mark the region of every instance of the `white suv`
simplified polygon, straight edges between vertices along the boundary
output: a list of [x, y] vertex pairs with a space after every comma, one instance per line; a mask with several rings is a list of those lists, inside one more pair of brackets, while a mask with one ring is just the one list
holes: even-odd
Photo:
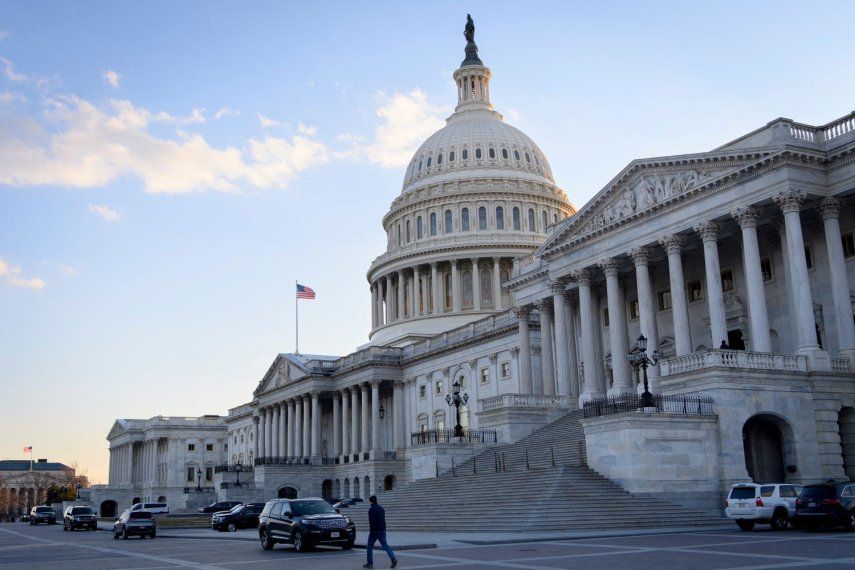
[[133, 512], [136, 511], [146, 511], [150, 512], [154, 514], [169, 514], [169, 507], [167, 503], [159, 502], [157, 503], [137, 503], [131, 506], [129, 510]]
[[725, 502], [725, 512], [728, 518], [733, 519], [742, 531], [751, 531], [756, 524], [769, 524], [773, 530], [785, 530], [788, 526], [793, 524], [791, 520], [795, 513], [796, 501], [802, 489], [800, 485], [786, 484], [768, 484], [740, 483], [732, 486]]

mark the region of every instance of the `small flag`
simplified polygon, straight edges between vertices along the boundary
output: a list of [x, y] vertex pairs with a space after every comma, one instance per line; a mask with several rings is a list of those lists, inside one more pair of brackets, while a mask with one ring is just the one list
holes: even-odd
[[24, 453], [32, 453], [32, 446], [26, 446], [28, 447], [24, 447], [23, 450]]
[[298, 284], [296, 286], [296, 297], [299, 299], [308, 299], [310, 300], [315, 299], [315, 294], [314, 290], [309, 287]]

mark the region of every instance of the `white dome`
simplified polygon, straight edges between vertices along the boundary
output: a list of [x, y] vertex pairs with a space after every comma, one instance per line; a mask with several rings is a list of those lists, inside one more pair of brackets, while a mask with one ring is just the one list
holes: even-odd
[[429, 137], [420, 147], [409, 164], [404, 178], [403, 193], [430, 183], [455, 179], [470, 178], [474, 175], [488, 175], [495, 178], [509, 177], [518, 178], [554, 185], [554, 180], [546, 157], [532, 139], [519, 130], [503, 122], [501, 115], [493, 111], [477, 110], [454, 113], [449, 119], [447, 125]]

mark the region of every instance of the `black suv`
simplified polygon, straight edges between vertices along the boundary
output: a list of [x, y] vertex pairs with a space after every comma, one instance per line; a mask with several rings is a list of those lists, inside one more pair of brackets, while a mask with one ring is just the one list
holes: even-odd
[[41, 523], [56, 524], [56, 512], [51, 506], [38, 506], [32, 508], [29, 519], [29, 525], [37, 525]]
[[97, 519], [93, 510], [87, 506], [69, 506], [65, 511], [63, 518], [63, 530], [68, 531], [72, 531], [78, 528], [82, 528], [88, 530], [97, 530]]
[[276, 543], [292, 543], [296, 551], [303, 552], [316, 545], [339, 546], [346, 550], [352, 548], [355, 540], [356, 532], [355, 526], [349, 518], [336, 512], [329, 503], [320, 498], [306, 498], [304, 499], [278, 499], [267, 502], [259, 518], [259, 536], [262, 548], [266, 550], [272, 550]]
[[796, 502], [795, 520], [807, 530], [814, 530], [820, 526], [842, 526], [851, 531], [855, 529], [855, 483], [830, 483], [808, 485], [804, 487]]
[[239, 501], [223, 501], [221, 502], [216, 502], [209, 505], [197, 508], [199, 513], [214, 513], [219, 512], [228, 511], [237, 506], [243, 504]]
[[212, 515], [211, 525], [214, 530], [234, 532], [239, 529], [250, 528], [256, 528], [259, 523], [259, 516], [265, 505], [264, 503], [250, 503], [248, 504], [241, 504], [226, 512], [219, 512]]

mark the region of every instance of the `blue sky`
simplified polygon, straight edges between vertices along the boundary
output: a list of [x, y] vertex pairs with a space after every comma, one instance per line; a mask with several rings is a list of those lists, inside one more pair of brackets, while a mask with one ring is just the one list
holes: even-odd
[[[855, 42], [845, 23], [855, 19], [852, 2], [541, 2], [298, 2], [1, 2], [0, 19], [0, 384], [6, 397], [0, 431], [0, 457], [20, 457], [22, 446], [33, 445], [37, 456], [81, 464], [97, 481], [106, 477], [106, 434], [114, 418], [221, 413], [247, 399], [277, 352], [293, 350], [293, 285], [296, 278], [317, 290], [318, 300], [301, 303], [302, 351], [343, 355], [366, 341], [370, 320], [365, 270], [386, 245], [379, 221], [399, 191], [406, 159], [453, 109], [455, 92], [449, 76], [463, 58], [465, 12], [474, 16], [481, 57], [494, 71], [491, 93], [498, 112], [537, 141], [550, 161], [558, 183], [579, 207], [633, 158], [709, 150], [783, 115], [812, 125], [828, 122], [853, 110]], [[27, 419], [39, 414], [57, 421], [40, 425]]]

